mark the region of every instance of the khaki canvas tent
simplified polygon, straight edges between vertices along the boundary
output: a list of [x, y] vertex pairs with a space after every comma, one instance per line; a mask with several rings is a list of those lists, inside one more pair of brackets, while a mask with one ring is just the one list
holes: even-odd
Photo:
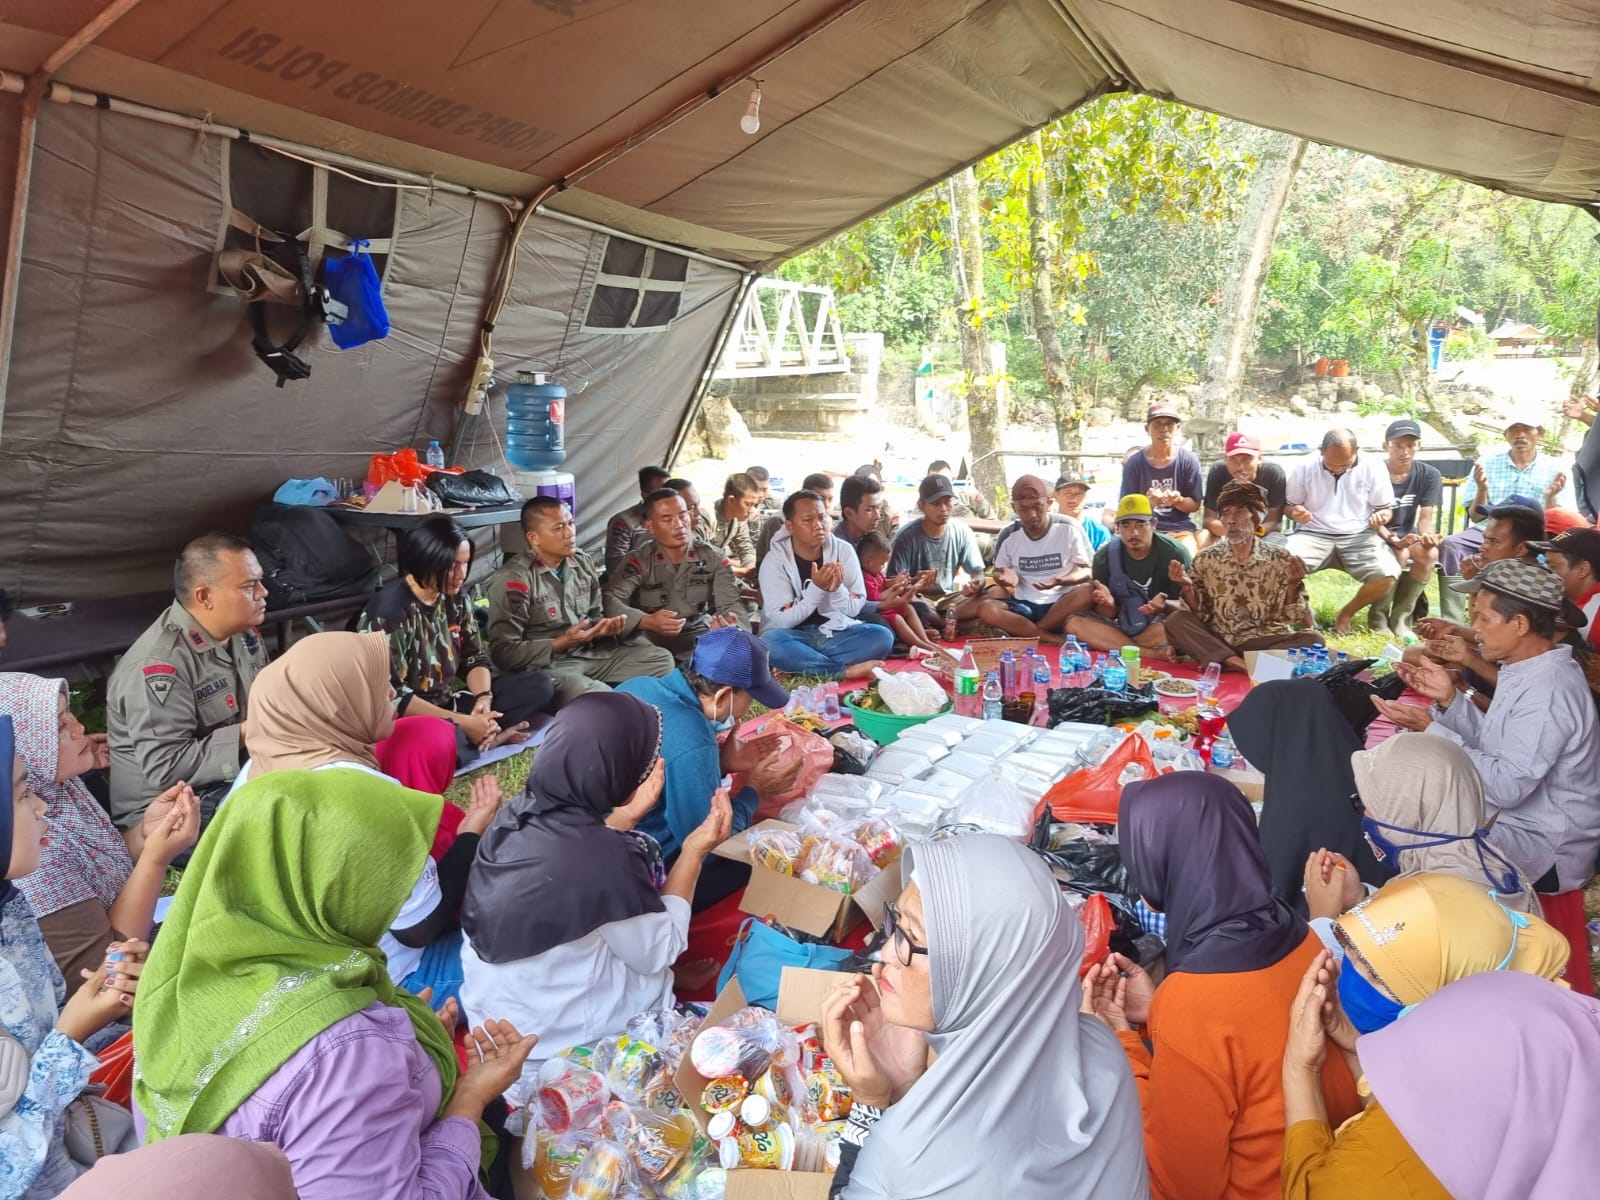
[[[549, 371], [572, 389], [567, 440], [586, 540], [633, 491], [632, 469], [673, 451], [750, 274], [859, 221], [1108, 89], [1137, 89], [1538, 198], [1589, 204], [1600, 186], [1600, 6], [1563, 0], [1342, 0], [531, 0], [16, 0], [0, 9], [0, 161], [17, 166], [0, 192], [0, 227], [8, 230], [1, 310], [0, 583], [30, 601], [161, 587], [175, 545], [203, 527], [242, 528], [251, 508], [287, 476], [362, 474], [369, 454], [451, 433], [492, 313], [492, 354], [502, 382], [522, 367]], [[245, 306], [216, 281], [216, 251], [248, 245], [257, 224], [307, 236], [315, 251], [365, 236], [378, 254], [394, 329], [386, 340], [341, 353], [318, 331], [302, 350], [314, 373], [282, 390], [252, 354]], [[502, 306], [492, 305], [516, 230], [521, 240]], [[739, 126], [759, 79], [759, 131]], [[478, 436], [468, 456], [492, 463], [493, 442]]]

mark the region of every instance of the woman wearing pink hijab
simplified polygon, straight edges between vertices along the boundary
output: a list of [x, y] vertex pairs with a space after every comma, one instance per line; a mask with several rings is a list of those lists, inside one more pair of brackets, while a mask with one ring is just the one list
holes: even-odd
[[1445, 986], [1401, 1020], [1357, 1040], [1357, 1052], [1367, 1083], [1406, 1141], [1454, 1200], [1521, 1200], [1592, 1196], [1600, 1173], [1600, 1002], [1534, 975], [1509, 971], [1474, 975]]

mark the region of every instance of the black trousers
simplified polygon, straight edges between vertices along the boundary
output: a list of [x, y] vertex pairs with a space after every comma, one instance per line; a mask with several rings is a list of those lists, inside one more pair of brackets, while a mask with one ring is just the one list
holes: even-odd
[[[555, 699], [555, 681], [547, 671], [528, 670], [495, 675], [492, 682], [495, 711], [501, 712], [500, 723], [504, 729], [529, 720], [548, 711]], [[468, 741], [465, 733], [457, 726], [458, 766], [465, 766], [479, 758], [479, 750]], [[470, 712], [475, 700], [469, 692], [460, 692], [452, 696], [452, 704], [456, 712]]]

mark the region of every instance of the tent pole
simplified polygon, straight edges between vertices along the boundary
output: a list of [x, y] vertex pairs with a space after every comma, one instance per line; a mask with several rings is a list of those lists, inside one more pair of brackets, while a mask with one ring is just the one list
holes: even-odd
[[[9, 227], [3, 278], [0, 282], [0, 424], [3, 422], [15, 330], [23, 246], [40, 107], [53, 75], [115, 23], [139, 4], [142, 0], [110, 0], [112, 1], [48, 56], [22, 89], [23, 98]], [[13, 73], [1, 71], [9, 85]]]
[[700, 380], [677, 431], [664, 464], [670, 468], [683, 448], [690, 428], [700, 412], [719, 364], [745, 303], [759, 275], [753, 271], [744, 271], [731, 306], [713, 345]]
[[720, 259], [679, 246], [653, 240], [612, 228], [601, 223], [553, 209], [546, 204], [540, 204], [535, 211], [537, 215], [593, 232], [624, 238], [635, 243], [709, 265], [742, 274], [750, 270], [747, 265]]

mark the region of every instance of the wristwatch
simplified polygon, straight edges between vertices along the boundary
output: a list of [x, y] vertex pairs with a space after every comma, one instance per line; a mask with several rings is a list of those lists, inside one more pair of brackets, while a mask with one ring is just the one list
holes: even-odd
[[1478, 693], [1478, 689], [1473, 686], [1468, 686], [1462, 694], [1464, 700], [1470, 704]]

